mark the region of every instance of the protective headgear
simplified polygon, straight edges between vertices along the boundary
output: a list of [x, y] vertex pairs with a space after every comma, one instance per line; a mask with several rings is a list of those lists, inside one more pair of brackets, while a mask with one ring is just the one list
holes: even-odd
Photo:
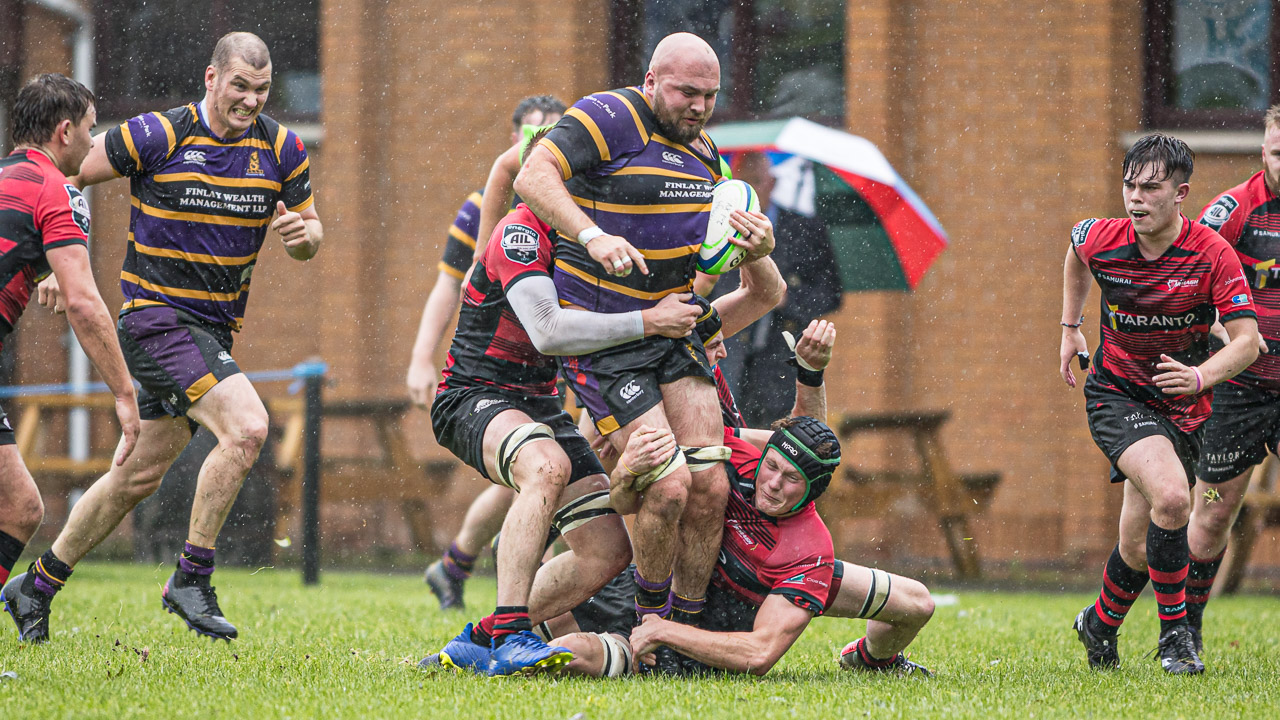
[[[816, 500], [827, 488], [834, 472], [840, 461], [840, 445], [836, 435], [825, 423], [810, 417], [794, 417], [789, 427], [779, 427], [770, 438], [765, 448], [766, 454], [770, 448], [774, 449], [801, 473], [807, 484], [806, 494], [789, 512], [796, 512], [807, 504]], [[835, 451], [825, 459], [817, 454], [816, 449], [824, 443], [831, 443]]]
[[693, 302], [700, 308], [701, 313], [696, 322], [694, 332], [705, 346], [711, 343], [721, 333], [722, 325], [722, 319], [720, 315], [710, 302], [701, 296], [694, 294]]

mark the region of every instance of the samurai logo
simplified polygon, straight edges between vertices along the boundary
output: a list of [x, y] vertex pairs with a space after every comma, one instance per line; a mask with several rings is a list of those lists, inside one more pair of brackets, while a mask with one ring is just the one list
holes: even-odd
[[1239, 204], [1231, 195], [1223, 195], [1204, 212], [1199, 222], [1219, 232]]
[[527, 226], [517, 223], [511, 223], [504, 227], [501, 246], [507, 258], [511, 261], [525, 265], [531, 265], [538, 258], [539, 236], [536, 230]]

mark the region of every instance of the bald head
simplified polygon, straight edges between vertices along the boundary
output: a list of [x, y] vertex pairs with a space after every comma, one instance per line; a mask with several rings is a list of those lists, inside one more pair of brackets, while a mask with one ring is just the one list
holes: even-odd
[[714, 51], [709, 44], [699, 37], [691, 33], [682, 32], [669, 35], [661, 40], [655, 48], [650, 60], [649, 71], [659, 77], [672, 72], [693, 71], [702, 74], [713, 71], [718, 81], [719, 73], [719, 61]]
[[235, 58], [239, 58], [256, 70], [261, 70], [272, 62], [265, 42], [255, 34], [247, 32], [231, 32], [220, 38], [214, 50], [210, 63], [218, 72], [225, 72]]

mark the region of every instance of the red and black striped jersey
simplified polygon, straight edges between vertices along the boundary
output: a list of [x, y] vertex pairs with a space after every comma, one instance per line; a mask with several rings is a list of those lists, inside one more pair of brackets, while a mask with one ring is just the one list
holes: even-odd
[[438, 391], [478, 384], [497, 387], [529, 395], [556, 396], [556, 367], [555, 359], [539, 353], [509, 304], [506, 290], [520, 280], [533, 275], [550, 276], [554, 257], [554, 232], [525, 205], [521, 204], [498, 223], [482, 257], [464, 288], [458, 324]]
[[713, 371], [724, 425], [729, 428], [741, 428], [745, 426], [745, 422], [738, 408], [734, 397], [725, 377], [718, 364], [713, 367]]
[[783, 517], [773, 517], [763, 514], [754, 507], [755, 477], [762, 454], [759, 449], [734, 435], [732, 429], [726, 427], [724, 444], [731, 448], [732, 454], [726, 468], [730, 483], [730, 493], [726, 511], [721, 548], [712, 581], [758, 607], [769, 594], [780, 594], [800, 608], [822, 615], [832, 589], [834, 569], [833, 540], [812, 502], [797, 513]]
[[1260, 333], [1267, 340], [1270, 352], [1259, 356], [1255, 362], [1231, 381], [1280, 393], [1280, 265], [1276, 264], [1280, 256], [1280, 198], [1267, 187], [1263, 172], [1258, 172], [1247, 181], [1217, 196], [1202, 212], [1198, 221], [1218, 232], [1235, 250], [1251, 289]]
[[1254, 305], [1239, 261], [1227, 243], [1214, 230], [1181, 217], [1183, 228], [1176, 241], [1159, 257], [1151, 261], [1142, 256], [1129, 218], [1084, 220], [1072, 229], [1072, 251], [1090, 270], [1101, 289], [1101, 343], [1091, 367], [1097, 381], [1162, 413], [1184, 431], [1197, 429], [1209, 416], [1212, 392], [1177, 397], [1164, 394], [1152, 381], [1163, 353], [1188, 366], [1199, 365], [1209, 357], [1208, 334], [1216, 314], [1225, 322], [1242, 317], [1255, 317]]
[[36, 281], [50, 270], [45, 253], [49, 250], [70, 245], [86, 246], [91, 213], [84, 198], [47, 156], [36, 150], [16, 150], [0, 162], [0, 346], [12, 330], [27, 304]]

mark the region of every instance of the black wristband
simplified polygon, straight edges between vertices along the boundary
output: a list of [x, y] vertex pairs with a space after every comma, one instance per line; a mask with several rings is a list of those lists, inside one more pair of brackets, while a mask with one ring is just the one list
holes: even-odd
[[821, 370], [810, 370], [797, 366], [797, 381], [801, 384], [812, 387], [819, 387], [823, 385], [824, 381], [823, 376], [825, 371]]

